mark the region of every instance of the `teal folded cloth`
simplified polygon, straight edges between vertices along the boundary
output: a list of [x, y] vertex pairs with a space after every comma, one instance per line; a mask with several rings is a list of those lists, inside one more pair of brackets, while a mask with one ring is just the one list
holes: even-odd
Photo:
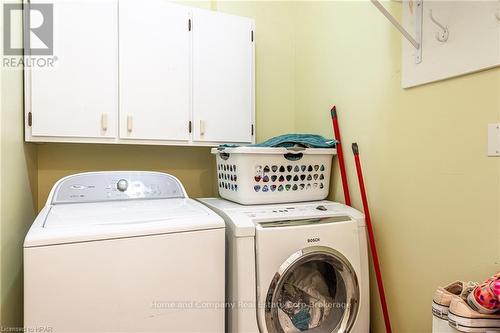
[[294, 326], [301, 331], [305, 331], [309, 329], [309, 325], [311, 318], [311, 316], [309, 312], [305, 309], [301, 309], [298, 313], [294, 315], [291, 319]]
[[[335, 148], [337, 141], [333, 139], [327, 139], [320, 135], [310, 134], [286, 134], [277, 136], [260, 143], [247, 146], [250, 147], [292, 147], [296, 146], [308, 148]], [[219, 147], [239, 147], [236, 145], [224, 144]]]

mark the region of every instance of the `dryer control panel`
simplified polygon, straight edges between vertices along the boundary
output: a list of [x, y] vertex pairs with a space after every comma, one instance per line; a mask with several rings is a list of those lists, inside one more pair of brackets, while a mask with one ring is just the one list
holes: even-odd
[[338, 204], [335, 203], [331, 204], [310, 204], [302, 205], [298, 204], [294, 205], [292, 204], [288, 206], [281, 205], [271, 208], [257, 208], [246, 211], [244, 213], [253, 219], [283, 219], [309, 217], [318, 217], [329, 216], [340, 213], [342, 206]]
[[63, 179], [57, 183], [50, 199], [51, 204], [72, 203], [95, 202], [120, 200], [143, 199], [187, 198], [185, 190], [179, 180], [172, 176], [164, 173], [152, 172], [132, 172], [98, 172], [77, 174]]

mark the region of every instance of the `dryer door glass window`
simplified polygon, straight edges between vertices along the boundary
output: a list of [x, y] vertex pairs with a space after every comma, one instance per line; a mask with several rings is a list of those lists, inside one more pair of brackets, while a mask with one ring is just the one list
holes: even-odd
[[295, 253], [285, 261], [273, 278], [266, 297], [265, 311], [266, 325], [269, 332], [274, 333], [287, 333], [309, 331], [329, 333], [334, 332], [349, 332], [355, 321], [359, 305], [359, 287], [357, 277], [354, 270], [346, 258], [340, 253], [330, 248], [317, 246], [304, 249]]

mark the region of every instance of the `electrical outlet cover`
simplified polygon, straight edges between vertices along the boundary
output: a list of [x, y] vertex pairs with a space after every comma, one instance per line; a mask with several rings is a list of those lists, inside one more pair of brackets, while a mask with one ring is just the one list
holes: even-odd
[[488, 156], [500, 156], [500, 123], [495, 123], [497, 124], [488, 124]]

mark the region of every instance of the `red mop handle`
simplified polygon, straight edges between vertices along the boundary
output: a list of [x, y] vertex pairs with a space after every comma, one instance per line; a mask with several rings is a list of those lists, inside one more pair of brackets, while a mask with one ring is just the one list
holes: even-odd
[[380, 300], [381, 302], [386, 330], [386, 332], [391, 333], [392, 331], [390, 321], [382, 278], [377, 250], [375, 240], [369, 209], [365, 187], [359, 155], [359, 151], [357, 143], [353, 143], [352, 148], [354, 155], [357, 173], [361, 195], [369, 238], [369, 240], [377, 282]]
[[334, 105], [331, 110], [331, 114], [333, 125], [335, 138], [338, 142], [336, 146], [339, 163], [340, 170], [342, 182], [345, 204], [351, 207], [351, 200], [348, 185], [346, 172], [344, 159], [343, 154], [341, 139], [336, 108]]

